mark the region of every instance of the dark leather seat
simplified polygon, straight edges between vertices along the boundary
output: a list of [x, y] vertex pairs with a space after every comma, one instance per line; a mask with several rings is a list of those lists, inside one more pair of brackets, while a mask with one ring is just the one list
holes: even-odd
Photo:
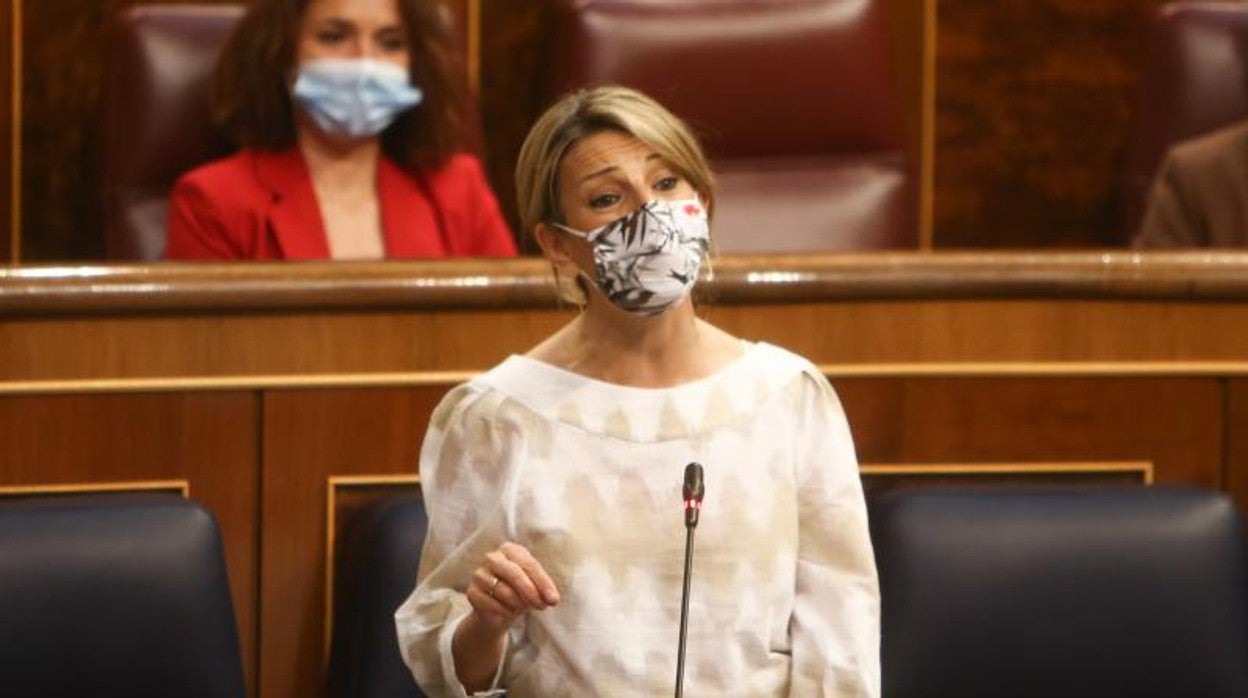
[[1222, 493], [1154, 487], [1125, 490], [960, 492], [946, 491], [897, 492], [871, 503], [872, 525], [883, 603], [882, 654], [885, 695], [894, 698], [945, 696], [998, 698], [1130, 696], [1134, 698], [1188, 696], [1217, 698], [1248, 695], [1248, 578], [1241, 520], [1232, 501]]
[[608, 83], [624, 84], [646, 92], [692, 124], [706, 144], [720, 182], [714, 244], [721, 252], [777, 252], [916, 247], [917, 188], [907, 156], [900, 96], [887, 29], [879, 2], [856, 0], [690, 0], [660, 3], [646, 0], [555, 0], [554, 46], [545, 88], [549, 98], [577, 87]]
[[0, 501], [0, 693], [11, 698], [51, 698], [91, 696], [126, 698], [243, 698], [245, 693], [234, 614], [218, 530], [213, 516], [198, 504], [170, 495], [89, 495]]
[[163, 258], [169, 194], [177, 177], [200, 164], [229, 153], [231, 147], [212, 121], [210, 101], [212, 78], [219, 51], [243, 12], [242, 6], [216, 5], [155, 6], [134, 6], [121, 13], [109, 66], [109, 85], [105, 99], [103, 200], [107, 258], [115, 259], [157, 260]]
[[329, 675], [329, 695], [333, 698], [424, 698], [400, 656], [393, 615], [414, 587], [427, 526], [425, 506], [418, 495], [387, 499], [372, 505], [355, 516], [346, 529], [341, 563], [336, 575], [334, 616]]
[[1179, 2], [1165, 5], [1157, 11], [1150, 39], [1150, 57], [1141, 81], [1138, 125], [1129, 147], [1121, 184], [1122, 194], [1121, 219], [1125, 242], [1139, 228], [1151, 182], [1168, 149], [1179, 142], [1248, 118], [1248, 4], [1237, 2]]

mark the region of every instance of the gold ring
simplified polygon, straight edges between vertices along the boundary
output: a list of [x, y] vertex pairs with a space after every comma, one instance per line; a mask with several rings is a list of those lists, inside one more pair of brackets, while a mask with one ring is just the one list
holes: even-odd
[[490, 597], [496, 599], [495, 592], [498, 585], [500, 581], [500, 577], [494, 577], [493, 581], [490, 586], [489, 593]]

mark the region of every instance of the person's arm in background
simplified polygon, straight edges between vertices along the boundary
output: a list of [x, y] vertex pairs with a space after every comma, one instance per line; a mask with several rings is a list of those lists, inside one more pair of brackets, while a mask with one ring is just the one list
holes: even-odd
[[1208, 244], [1207, 224], [1189, 194], [1179, 159], [1172, 150], [1166, 156], [1150, 188], [1140, 228], [1132, 242], [1132, 247], [1139, 249], [1159, 249], [1193, 247], [1201, 247]]
[[170, 199], [165, 256], [166, 260], [193, 260], [200, 261], [245, 259], [243, 251], [238, 249], [236, 237], [231, 235], [215, 200], [193, 176], [181, 177], [176, 184]]
[[852, 438], [842, 405], [826, 379], [812, 368], [805, 373], [798, 409], [800, 443], [796, 468], [799, 531], [795, 604], [790, 626], [792, 657], [791, 695], [831, 698], [879, 698], [881, 689], [880, 648], [880, 602], [877, 572], [869, 534], [866, 507]]

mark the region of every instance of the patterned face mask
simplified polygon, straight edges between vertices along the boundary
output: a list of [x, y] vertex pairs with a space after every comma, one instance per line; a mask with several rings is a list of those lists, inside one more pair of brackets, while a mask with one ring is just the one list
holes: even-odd
[[300, 70], [292, 91], [293, 97], [301, 103], [323, 131], [332, 134], [355, 137], [369, 137], [377, 135], [388, 126], [403, 112], [419, 103], [423, 97], [423, 92], [410, 84], [407, 70], [388, 62], [365, 59], [318, 59], [307, 62]]
[[706, 211], [697, 199], [675, 201], [653, 200], [633, 212], [589, 232], [579, 231], [557, 223], [552, 225], [587, 240], [592, 245], [598, 287], [609, 300], [622, 309], [643, 315], [658, 315], [686, 297], [697, 278], [701, 263], [709, 248], [709, 227]]

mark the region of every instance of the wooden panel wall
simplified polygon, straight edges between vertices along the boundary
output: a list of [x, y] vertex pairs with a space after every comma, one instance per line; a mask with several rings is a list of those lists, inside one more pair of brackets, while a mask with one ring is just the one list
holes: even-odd
[[[0, 325], [0, 381], [49, 381], [78, 379], [275, 376], [412, 371], [465, 371], [492, 365], [512, 351], [525, 351], [572, 317], [556, 311], [526, 313], [439, 313], [313, 314], [274, 318], [259, 316], [122, 318], [96, 324], [73, 318], [12, 320]], [[711, 307], [704, 314], [710, 321], [742, 337], [765, 340], [790, 348], [819, 363], [864, 366], [912, 363], [940, 368], [945, 362], [1096, 362], [1243, 361], [1248, 312], [1242, 306], [1169, 304], [1159, 309], [1133, 303], [1095, 302], [1073, 303], [1059, 313], [1049, 301], [1020, 301], [994, 304], [960, 301], [902, 304], [883, 301], [839, 304], [800, 304], [735, 308]], [[297, 350], [291, 351], [291, 337], [299, 338]], [[1101, 334], [1086, 331], [1097, 326]]]
[[1060, 377], [1048, 378], [968, 377], [964, 378], [834, 378], [834, 383], [846, 407], [861, 461], [875, 463], [1066, 461], [1152, 461], [1156, 466], [1157, 482], [1219, 488], [1227, 458], [1221, 441], [1226, 425], [1223, 404], [1226, 387], [1218, 378], [1130, 378]]
[[329, 476], [361, 474], [415, 474], [417, 455], [428, 418], [447, 387], [427, 388], [270, 391], [265, 398], [264, 460], [261, 552], [262, 556], [260, 601], [262, 612], [261, 695], [265, 698], [313, 698], [324, 694], [324, 669], [327, 659], [323, 651], [327, 516], [326, 491]]
[[188, 480], [191, 496], [206, 505], [217, 517], [223, 539], [245, 666], [253, 696], [258, 672], [258, 594], [259, 548], [256, 540], [259, 472], [258, 452], [259, 404], [255, 393], [225, 391], [213, 393], [109, 394], [0, 397], [0, 485], [77, 485], [88, 491], [94, 486], [121, 481]]
[[939, 247], [1044, 247], [1114, 245], [1124, 238], [1116, 226], [1118, 176], [1136, 113], [1136, 77], [1146, 58], [1149, 20], [1162, 0], [1087, 0], [1083, 2], [938, 0], [937, 28], [935, 180], [935, 244]]
[[[66, 314], [107, 286], [94, 276], [89, 294], [69, 285], [48, 315], [5, 314], [0, 325], [0, 485], [184, 478], [221, 521], [254, 695], [264, 698], [316, 698], [323, 694], [328, 520], [326, 496], [330, 476], [412, 475], [429, 414], [449, 385], [539, 341], [572, 315], [543, 305], [469, 310], [376, 306], [358, 277], [347, 275], [337, 293], [312, 294], [299, 307], [276, 309], [266, 304], [226, 311], [211, 304], [165, 312], [133, 304]], [[1248, 506], [1248, 303], [1192, 298], [1193, 289], [1216, 289], [1215, 274], [1178, 273], [1156, 260], [1132, 260], [1131, 283], [1154, 289], [1158, 298], [1061, 298], [1061, 274], [1046, 277], [1052, 298], [973, 297], [917, 285], [908, 299], [826, 298], [818, 302], [707, 304], [702, 315], [737, 335], [786, 346], [827, 367], [846, 407], [862, 462], [873, 464], [992, 464], [1147, 462], [1155, 465], [1156, 481], [1226, 489]], [[144, 285], [155, 295], [239, 285], [270, 296], [281, 284], [260, 284], [253, 267], [226, 266], [214, 284], [201, 277], [172, 284], [152, 272], [125, 287]], [[538, 262], [497, 262], [507, 293], [523, 288], [516, 268], [541, 269]], [[960, 278], [972, 292], [987, 270], [945, 265], [937, 275]], [[416, 265], [376, 266], [405, 280], [433, 281]], [[860, 279], [859, 294], [881, 273], [872, 266]], [[1106, 274], [1095, 285], [1105, 291], [1120, 277]], [[906, 284], [933, 272], [911, 267]], [[414, 294], [438, 292], [416, 284], [402, 287]], [[1033, 473], [1025, 482], [1055, 479]], [[355, 308], [334, 302], [355, 297]], [[283, 273], [300, 265], [273, 265]], [[719, 272], [731, 279], [730, 261]]]

